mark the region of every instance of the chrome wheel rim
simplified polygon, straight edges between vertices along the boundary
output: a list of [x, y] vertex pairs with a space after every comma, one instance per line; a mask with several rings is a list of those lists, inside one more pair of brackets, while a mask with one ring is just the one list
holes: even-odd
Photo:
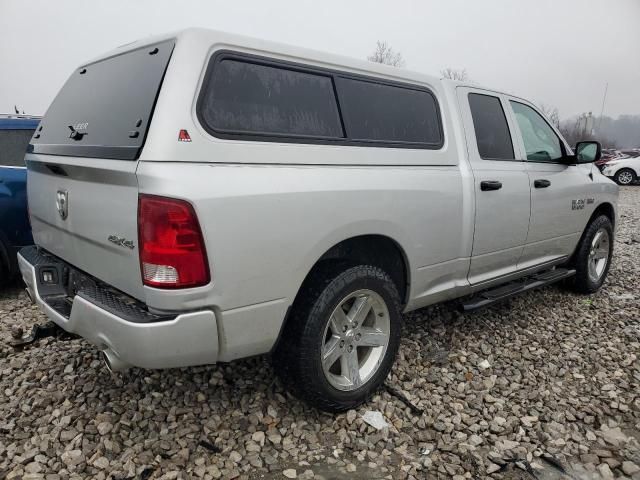
[[630, 172], [626, 171], [624, 171], [619, 174], [618, 179], [621, 184], [629, 184], [631, 183], [633, 178]]
[[610, 250], [610, 240], [608, 232], [604, 228], [600, 228], [596, 233], [592, 241], [588, 259], [588, 273], [591, 280], [595, 282], [598, 282], [602, 276], [608, 263]]
[[379, 368], [385, 356], [390, 336], [390, 317], [388, 308], [381, 296], [372, 290], [362, 289], [349, 294], [339, 302], [329, 318], [322, 337], [321, 360], [322, 368], [326, 379], [334, 388], [344, 391], [356, 390], [370, 380]]

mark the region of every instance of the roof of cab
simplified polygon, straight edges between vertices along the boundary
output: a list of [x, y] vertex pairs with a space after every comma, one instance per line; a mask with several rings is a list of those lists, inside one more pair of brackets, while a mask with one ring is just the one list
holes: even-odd
[[438, 77], [402, 68], [394, 67], [364, 60], [276, 42], [268, 41], [257, 38], [215, 30], [199, 28], [189, 28], [179, 31], [140, 39], [120, 46], [82, 65], [87, 66], [98, 61], [132, 50], [174, 38], [178, 43], [184, 40], [204, 43], [208, 46], [217, 44], [229, 49], [234, 47], [247, 48], [261, 52], [265, 55], [274, 54], [287, 57], [292, 61], [297, 62], [311, 61], [324, 64], [331, 68], [346, 69], [364, 74], [375, 74], [400, 80], [418, 81], [433, 84], [442, 80]]
[[0, 130], [35, 130], [40, 122], [41, 117], [30, 116], [22, 115], [0, 115]]

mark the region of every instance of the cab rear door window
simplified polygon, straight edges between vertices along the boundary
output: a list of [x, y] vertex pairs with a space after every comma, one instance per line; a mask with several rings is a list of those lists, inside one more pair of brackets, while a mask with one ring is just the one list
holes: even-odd
[[504, 111], [499, 98], [494, 96], [474, 93], [469, 93], [468, 99], [472, 117], [479, 154], [482, 159], [493, 160], [515, 160], [512, 140]]

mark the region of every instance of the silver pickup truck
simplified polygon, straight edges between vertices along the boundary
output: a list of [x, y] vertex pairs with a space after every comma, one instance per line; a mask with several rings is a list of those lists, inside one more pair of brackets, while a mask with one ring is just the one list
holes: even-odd
[[618, 187], [591, 164], [601, 155], [597, 142], [581, 142], [574, 151], [530, 102], [509, 94], [390, 67], [219, 32], [193, 29], [126, 45], [76, 69], [53, 102], [32, 139], [27, 156], [30, 217], [36, 245], [22, 250], [18, 262], [30, 296], [56, 324], [95, 343], [112, 371], [128, 367], [165, 368], [222, 362], [270, 353], [277, 374], [294, 393], [320, 409], [339, 412], [363, 402], [386, 380], [400, 343], [402, 313], [459, 297], [461, 309], [472, 310], [528, 290], [561, 281], [586, 294], [601, 288], [611, 262]]

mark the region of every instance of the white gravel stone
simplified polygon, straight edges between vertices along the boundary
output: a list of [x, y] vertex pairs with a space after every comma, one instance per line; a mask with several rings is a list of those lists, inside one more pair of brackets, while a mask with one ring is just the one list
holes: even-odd
[[97, 429], [99, 434], [102, 435], [107, 435], [113, 429], [113, 425], [111, 423], [107, 422], [102, 422], [98, 424]]
[[347, 412], [346, 416], [348, 424], [350, 425], [356, 420], [357, 414], [356, 410], [355, 410], [352, 409]]
[[236, 451], [232, 451], [229, 455], [229, 459], [233, 462], [237, 464], [241, 462], [242, 460], [242, 455]]
[[526, 427], [531, 427], [536, 423], [538, 422], [538, 417], [536, 416], [522, 416], [520, 420], [522, 424]]
[[253, 441], [262, 446], [264, 446], [265, 442], [265, 433], [261, 431], [256, 431], [258, 432], [253, 433], [252, 438]]
[[109, 468], [109, 460], [105, 457], [103, 456], [98, 458], [92, 463], [95, 467], [100, 469], [105, 470]]
[[31, 462], [26, 465], [25, 464], [24, 471], [27, 473], [39, 473], [43, 471], [43, 468], [41, 464], [37, 462]]
[[609, 465], [605, 463], [598, 465], [598, 471], [600, 475], [604, 480], [608, 480], [613, 479], [615, 478], [613, 473]]
[[388, 427], [388, 423], [385, 421], [384, 417], [381, 412], [377, 411], [372, 411], [368, 410], [370, 411], [366, 411], [362, 417], [364, 422], [365, 422], [373, 427], [378, 430]]
[[68, 466], [74, 466], [79, 464], [85, 461], [84, 453], [80, 450], [71, 450], [69, 451], [65, 451], [61, 456], [62, 461]]
[[631, 461], [623, 461], [621, 467], [622, 470], [626, 475], [631, 476], [637, 473], [640, 473], [640, 466], [639, 466]]
[[628, 437], [621, 431], [620, 427], [616, 427], [614, 428], [610, 428], [602, 431], [601, 434], [604, 440], [608, 443], [616, 447], [618, 447], [624, 444], [628, 441]]

